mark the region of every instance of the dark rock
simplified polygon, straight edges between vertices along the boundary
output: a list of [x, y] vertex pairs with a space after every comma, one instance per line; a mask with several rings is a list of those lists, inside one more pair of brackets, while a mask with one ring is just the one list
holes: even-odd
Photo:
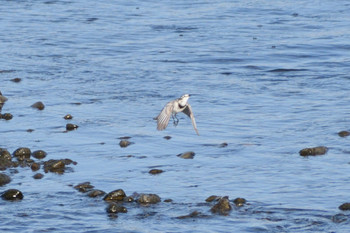
[[17, 83], [21, 82], [21, 78], [15, 78], [11, 79], [11, 81]]
[[64, 119], [69, 120], [73, 119], [73, 116], [70, 114], [68, 114], [64, 116]]
[[20, 147], [22, 148], [19, 148], [13, 152], [13, 155], [20, 161], [22, 161], [26, 159], [29, 159], [31, 154], [31, 150], [30, 149], [25, 147]]
[[160, 169], [152, 169], [148, 172], [153, 175], [162, 173], [164, 171]]
[[214, 213], [216, 213], [222, 215], [228, 215], [229, 211], [233, 210], [230, 204], [229, 200], [227, 196], [224, 197], [220, 198], [218, 202], [211, 208], [211, 212]]
[[36, 163], [32, 163], [31, 167], [32, 171], [36, 171], [40, 169], [40, 164]]
[[7, 175], [2, 173], [0, 173], [0, 186], [6, 185], [7, 184], [11, 182], [11, 178]]
[[221, 197], [220, 196], [212, 195], [210, 196], [204, 201], [209, 202], [216, 201], [220, 199]]
[[138, 199], [137, 202], [141, 204], [155, 204], [161, 201], [160, 197], [158, 195], [154, 194], [141, 194]]
[[107, 194], [103, 199], [103, 200], [108, 201], [123, 201], [126, 196], [125, 192], [121, 189], [116, 189], [118, 190], [115, 190]]
[[164, 136], [163, 138], [167, 140], [170, 140], [171, 138], [171, 136]]
[[12, 158], [11, 155], [6, 149], [0, 148], [0, 159], [10, 160], [11, 162]]
[[204, 215], [203, 213], [196, 211], [191, 212], [189, 215], [180, 216], [176, 217], [178, 219], [183, 219], [194, 218], [209, 217], [208, 215]]
[[30, 133], [34, 131], [34, 129], [27, 129], [26, 131]]
[[78, 128], [78, 125], [73, 124], [69, 123], [67, 124], [66, 125], [66, 130], [70, 131], [75, 130]]
[[127, 208], [123, 206], [117, 205], [119, 204], [112, 203], [111, 204], [110, 203], [106, 209], [107, 213], [127, 213]]
[[0, 104], [4, 103], [9, 99], [5, 97], [5, 95], [4, 97], [0, 91]]
[[238, 207], [243, 206], [246, 202], [247, 201], [243, 198], [237, 198], [233, 200], [234, 204]]
[[119, 144], [120, 146], [120, 147], [124, 148], [130, 145], [131, 143], [132, 145], [132, 143], [126, 140], [121, 140]]
[[51, 160], [44, 162], [44, 169], [45, 173], [50, 172], [52, 172], [62, 174], [66, 169], [66, 165], [72, 164], [76, 165], [77, 163], [69, 159], [63, 159], [57, 160], [51, 159]]
[[123, 140], [127, 140], [131, 138], [130, 136], [122, 136], [124, 137], [120, 137], [117, 139]]
[[346, 137], [350, 135], [350, 132], [348, 131], [341, 131], [337, 134], [341, 137]]
[[40, 173], [36, 173], [33, 177], [35, 179], [42, 179], [44, 175]]
[[174, 201], [171, 199], [165, 199], [164, 202], [169, 203]]
[[299, 154], [302, 156], [308, 156], [323, 155], [327, 152], [328, 148], [323, 146], [317, 146], [319, 147], [310, 148], [306, 148], [299, 151]]
[[14, 116], [10, 113], [3, 113], [5, 114], [0, 114], [2, 119], [9, 120], [11, 120], [13, 117]]
[[35, 108], [39, 110], [43, 110], [45, 108], [44, 104], [40, 101], [38, 102], [37, 102], [30, 106], [33, 108]]
[[350, 203], [345, 203], [341, 205], [338, 207], [339, 209], [345, 211], [350, 210]]
[[178, 154], [177, 156], [184, 159], [193, 159], [195, 154], [194, 152], [190, 151], [189, 152], [185, 152], [181, 154]]
[[22, 192], [16, 189], [9, 189], [2, 193], [1, 197], [5, 200], [12, 201], [22, 200], [23, 199], [23, 195]]
[[81, 183], [75, 186], [74, 185], [74, 189], [76, 189], [80, 192], [84, 192], [83, 193], [90, 191], [95, 187], [89, 183], [91, 182], [83, 182], [85, 183]]
[[88, 194], [88, 196], [93, 198], [101, 196], [104, 196], [106, 193], [104, 191], [95, 189], [93, 190], [91, 190]]
[[34, 158], [38, 159], [42, 159], [46, 157], [47, 153], [45, 151], [41, 150], [37, 150], [33, 152], [32, 155]]

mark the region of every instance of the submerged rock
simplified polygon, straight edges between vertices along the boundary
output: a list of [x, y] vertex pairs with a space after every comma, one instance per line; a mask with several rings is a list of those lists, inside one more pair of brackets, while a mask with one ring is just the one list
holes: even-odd
[[225, 143], [221, 143], [219, 146], [219, 148], [223, 148], [228, 146], [228, 143], [224, 142]]
[[69, 159], [63, 159], [57, 160], [51, 159], [51, 160], [44, 162], [44, 169], [45, 173], [50, 172], [58, 173], [60, 174], [64, 173], [66, 169], [66, 165], [72, 164], [76, 165], [77, 163]]
[[224, 197], [220, 198], [218, 202], [211, 208], [211, 212], [223, 215], [228, 215], [229, 211], [233, 210], [230, 204], [229, 200], [227, 196]]
[[93, 190], [91, 190], [88, 194], [88, 196], [93, 198], [101, 196], [104, 196], [106, 193], [104, 191], [95, 189]]
[[216, 201], [220, 199], [221, 197], [220, 196], [212, 195], [210, 196], [204, 201], [209, 202]]
[[350, 210], [350, 203], [344, 203], [338, 207], [340, 210], [346, 211]]
[[2, 186], [11, 182], [11, 178], [7, 175], [2, 173], [0, 173], [0, 186]]
[[350, 135], [350, 132], [348, 131], [341, 131], [337, 134], [341, 137], [346, 137]]
[[127, 213], [127, 208], [123, 206], [117, 205], [119, 204], [112, 203], [111, 204], [110, 203], [106, 209], [107, 213]]
[[17, 83], [21, 82], [21, 78], [14, 78], [9, 81], [11, 81]]
[[35, 179], [41, 179], [45, 176], [44, 175], [40, 173], [36, 173], [33, 177]]
[[32, 151], [32, 156], [37, 159], [42, 159], [46, 157], [47, 153], [45, 151], [41, 150], [37, 150], [33, 152]]
[[139, 198], [138, 198], [137, 202], [141, 204], [155, 204], [161, 201], [160, 197], [156, 194], [140, 194]]
[[36, 171], [40, 169], [40, 164], [34, 162], [34, 163], [31, 164], [31, 167], [32, 171]]
[[79, 190], [77, 191], [82, 192], [84, 193], [90, 191], [95, 187], [89, 183], [91, 182], [83, 182], [85, 183], [81, 183], [73, 187], [73, 188]]
[[14, 201], [21, 200], [23, 199], [23, 195], [22, 192], [16, 189], [9, 189], [2, 193], [1, 197], [5, 200]]
[[162, 173], [164, 171], [160, 169], [152, 169], [148, 172], [153, 175]]
[[39, 110], [43, 110], [45, 107], [45, 105], [40, 101], [37, 102], [31, 105], [32, 108], [35, 108]]
[[193, 159], [195, 155], [195, 153], [191, 151], [187, 152], [185, 152], [181, 154], [178, 154], [177, 156], [184, 159]]
[[20, 161], [27, 159], [29, 159], [31, 154], [31, 150], [30, 149], [25, 147], [20, 147], [22, 148], [19, 148], [13, 152], [13, 155]]
[[107, 194], [103, 199], [103, 200], [108, 201], [123, 201], [126, 196], [125, 192], [121, 189], [116, 189], [118, 190], [115, 190]]
[[170, 140], [171, 138], [171, 136], [164, 136], [163, 138], [167, 140]]
[[243, 206], [246, 202], [247, 201], [243, 198], [239, 198], [239, 197], [233, 200], [233, 201], [236, 206], [239, 207]]
[[13, 117], [14, 116], [10, 113], [3, 113], [5, 114], [0, 114], [0, 118], [6, 120], [11, 120]]
[[310, 148], [306, 148], [299, 151], [299, 154], [302, 156], [307, 156], [324, 155], [328, 150], [328, 148], [323, 146], [317, 146], [319, 147]]
[[178, 219], [183, 219], [194, 218], [198, 218], [209, 217], [209, 216], [197, 211], [195, 211], [191, 212], [191, 213], [187, 215], [175, 217]]
[[78, 125], [69, 123], [67, 124], [66, 125], [66, 130], [70, 131], [75, 130], [79, 127]]

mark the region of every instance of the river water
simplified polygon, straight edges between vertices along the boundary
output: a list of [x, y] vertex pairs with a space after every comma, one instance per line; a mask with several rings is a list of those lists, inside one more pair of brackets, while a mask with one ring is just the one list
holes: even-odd
[[[337, 208], [343, 203], [349, 202], [350, 160], [349, 138], [340, 138], [337, 132], [350, 129], [349, 87], [350, 83], [350, 3], [344, 0], [278, 1], [184, 1], [115, 1], [99, 0], [95, 1], [69, 0], [6, 1], [0, 0], [0, 90], [8, 99], [1, 112], [13, 113], [13, 120], [0, 120], [0, 146], [12, 152], [20, 147], [47, 151], [47, 159], [70, 158], [78, 163], [63, 174], [45, 173], [42, 179], [34, 181], [32, 170], [28, 167], [11, 168], [2, 172], [11, 177], [12, 182], [0, 188], [0, 192], [13, 187], [23, 192], [23, 200], [14, 202], [0, 201], [1, 219], [0, 228], [2, 232], [276, 232], [349, 232], [350, 214]], [[162, 203], [148, 206], [125, 204], [128, 212], [112, 217], [106, 213], [106, 203], [99, 198], [91, 198], [71, 187], [86, 181], [106, 192], [122, 188], [128, 196], [134, 193], [154, 193], [161, 197]], [[180, 122], [176, 128], [170, 123], [165, 131], [156, 131], [156, 123], [153, 119], [167, 102], [185, 93], [193, 94], [189, 101], [195, 115], [200, 136], [196, 135], [189, 118], [179, 113]], [[228, 196], [231, 201], [237, 197], [246, 198], [247, 204], [240, 208], [235, 208], [226, 216], [212, 214], [205, 199], [211, 195]], [[324, 145], [330, 149], [322, 156], [300, 157], [299, 149]], [[133, 144], [125, 148], [119, 146], [120, 137], [129, 136]], [[196, 152], [194, 159], [181, 159], [176, 155], [188, 151]], [[195, 211], [202, 213], [200, 218], [176, 219]], [[29, 106], [38, 101], [45, 103], [45, 109], [41, 112]], [[65, 132], [66, 123], [78, 124], [79, 128], [75, 131]], [[154, 168], [163, 169], [163, 173], [151, 176], [148, 171]], [[75, 117], [69, 122], [62, 117], [69, 113]], [[12, 78], [21, 78], [21, 83], [12, 82]], [[220, 143], [227, 143], [228, 147], [220, 147]], [[172, 198], [172, 203], [162, 201]], [[163, 136], [172, 136], [166, 141]]]

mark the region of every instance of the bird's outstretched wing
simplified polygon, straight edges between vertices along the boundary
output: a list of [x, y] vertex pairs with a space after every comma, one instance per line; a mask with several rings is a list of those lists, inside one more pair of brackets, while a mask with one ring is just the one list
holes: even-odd
[[196, 124], [194, 115], [193, 114], [191, 106], [188, 102], [187, 105], [185, 109], [183, 110], [183, 114], [184, 113], [191, 118], [192, 124], [194, 128], [195, 132], [196, 130], [197, 135], [199, 135]]
[[157, 130], [164, 130], [167, 126], [168, 124], [173, 111], [174, 105], [175, 100], [173, 101], [171, 101], [165, 105], [165, 106], [157, 117], [153, 119], [157, 120]]

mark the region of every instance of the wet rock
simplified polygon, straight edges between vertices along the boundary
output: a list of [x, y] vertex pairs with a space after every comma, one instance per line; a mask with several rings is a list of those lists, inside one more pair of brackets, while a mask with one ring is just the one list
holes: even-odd
[[189, 152], [185, 152], [181, 154], [178, 154], [177, 156], [184, 159], [193, 159], [195, 154], [194, 152], [190, 151]]
[[327, 152], [328, 148], [323, 146], [317, 146], [319, 147], [310, 148], [306, 148], [299, 151], [299, 154], [302, 156], [308, 156], [323, 155]]
[[339, 209], [345, 211], [350, 210], [350, 203], [344, 203], [338, 207]]
[[124, 148], [132, 144], [132, 143], [127, 140], [121, 140], [119, 144], [120, 146], [120, 147]]
[[35, 179], [41, 179], [45, 176], [44, 175], [40, 173], [36, 173], [33, 177]]
[[39, 110], [43, 110], [45, 107], [45, 105], [40, 101], [37, 102], [31, 105], [32, 108], [35, 108]]
[[21, 78], [15, 78], [11, 79], [11, 81], [17, 83], [21, 82]]
[[111, 204], [110, 203], [106, 209], [107, 213], [127, 213], [127, 208], [123, 206], [117, 205], [119, 204], [112, 203]]
[[52, 172], [62, 174], [64, 173], [66, 169], [66, 165], [73, 164], [77, 164], [77, 163], [69, 159], [63, 159], [57, 160], [51, 159], [51, 160], [44, 162], [44, 169], [45, 173], [50, 172]]
[[164, 171], [160, 169], [152, 169], [148, 172], [153, 175], [162, 173]]
[[10, 113], [3, 113], [5, 114], [0, 114], [0, 118], [6, 120], [11, 120], [13, 117], [14, 116]]
[[4, 97], [0, 91], [0, 104], [6, 103], [5, 102], [9, 99], [5, 97], [5, 95]]
[[346, 137], [350, 135], [350, 132], [348, 131], [341, 131], [337, 134], [341, 137]]
[[164, 202], [169, 203], [173, 202], [173, 200], [171, 199], [165, 199]]
[[239, 198], [239, 197], [233, 200], [233, 201], [236, 206], [239, 207], [243, 206], [246, 202], [247, 201], [243, 198]]
[[101, 196], [104, 196], [106, 193], [104, 191], [96, 189], [92, 190], [88, 193], [88, 196], [93, 198]]
[[230, 204], [229, 200], [227, 196], [224, 197], [220, 198], [218, 202], [211, 208], [211, 212], [223, 215], [228, 215], [229, 211], [233, 210]]
[[171, 136], [164, 136], [163, 138], [167, 140], [170, 140], [171, 138]]
[[82, 192], [84, 193], [92, 190], [95, 187], [89, 182], [83, 182], [85, 183], [81, 183], [73, 187], [73, 188], [79, 190], [77, 191]]
[[64, 116], [64, 119], [69, 120], [73, 119], [73, 116], [70, 114], [68, 114]]
[[0, 173], [0, 186], [6, 185], [7, 184], [11, 182], [11, 178], [7, 175], [2, 173]]
[[22, 192], [16, 189], [9, 189], [2, 193], [1, 198], [2, 196], [2, 199], [10, 201], [14, 201], [21, 200], [23, 199], [23, 195]]
[[123, 201], [126, 196], [125, 192], [121, 189], [116, 189], [118, 190], [115, 190], [107, 194], [103, 199], [103, 200], [108, 201]]
[[141, 194], [138, 199], [137, 202], [141, 204], [155, 204], [161, 201], [160, 197], [156, 194]]
[[224, 142], [224, 143], [219, 144], [219, 148], [223, 148], [228, 146], [228, 143]]
[[40, 164], [36, 163], [32, 163], [31, 167], [32, 171], [36, 171], [40, 169]]
[[20, 161], [22, 161], [26, 159], [29, 159], [31, 154], [31, 150], [30, 149], [25, 147], [20, 147], [22, 148], [19, 148], [13, 152], [13, 155]]
[[11, 154], [5, 149], [4, 148], [0, 148], [0, 159], [11, 160], [12, 160]]
[[67, 124], [66, 125], [66, 130], [70, 131], [75, 130], [79, 127], [78, 125], [69, 123]]
[[176, 217], [178, 219], [183, 219], [194, 218], [209, 217], [208, 215], [204, 215], [203, 213], [196, 211], [191, 212], [189, 215], [180, 216]]
[[135, 200], [133, 196], [128, 196], [124, 198], [123, 201], [126, 202], [134, 202]]
[[209, 202], [216, 201], [220, 199], [221, 197], [220, 196], [212, 195], [210, 196], [204, 201]]
[[38, 159], [42, 159], [46, 157], [47, 153], [45, 151], [41, 150], [37, 150], [33, 152], [32, 155], [34, 158]]

